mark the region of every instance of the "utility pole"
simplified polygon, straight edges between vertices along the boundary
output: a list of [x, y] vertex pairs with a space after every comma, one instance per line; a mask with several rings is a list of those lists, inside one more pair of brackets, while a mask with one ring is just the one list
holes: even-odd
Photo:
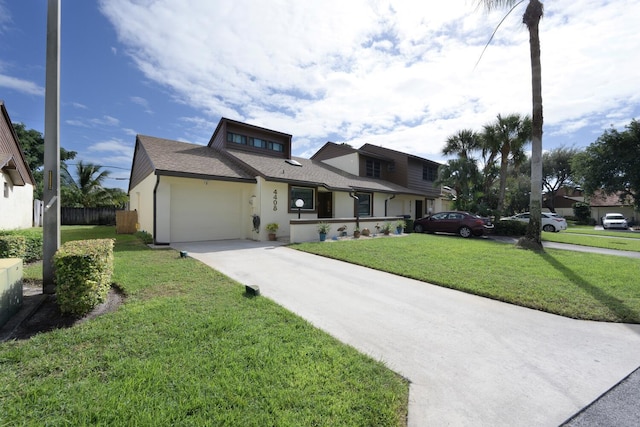
[[60, 245], [60, 154], [59, 131], [60, 77], [59, 79], [60, 63], [60, 0], [48, 0], [46, 54], [45, 109], [44, 146], [44, 182], [43, 195], [44, 201], [43, 224], [43, 294], [55, 294], [55, 275], [53, 257]]

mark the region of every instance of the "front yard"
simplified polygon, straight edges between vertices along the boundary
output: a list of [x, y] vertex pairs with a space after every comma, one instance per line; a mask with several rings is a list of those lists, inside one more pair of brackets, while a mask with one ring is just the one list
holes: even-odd
[[[573, 318], [615, 322], [640, 323], [640, 287], [637, 282], [640, 272], [640, 260], [620, 257], [549, 249], [540, 254], [516, 248], [510, 244], [499, 243], [485, 239], [464, 239], [453, 236], [412, 234], [402, 238], [379, 238], [359, 241], [353, 240], [334, 243], [304, 243], [291, 246], [297, 249], [381, 270], [438, 285], [506, 302]], [[544, 237], [556, 237], [558, 233], [543, 233]]]
[[[174, 250], [151, 250], [131, 236], [115, 235], [113, 227], [63, 227], [61, 240], [116, 237], [114, 282], [127, 293], [127, 301], [115, 313], [107, 314], [75, 327], [38, 335], [29, 340], [0, 343], [0, 425], [113, 425], [274, 426], [355, 425], [406, 426], [408, 383], [383, 365], [342, 344], [266, 298], [249, 298], [244, 295], [244, 287], [191, 258], [181, 258]], [[42, 277], [36, 266], [26, 270], [26, 276]]]

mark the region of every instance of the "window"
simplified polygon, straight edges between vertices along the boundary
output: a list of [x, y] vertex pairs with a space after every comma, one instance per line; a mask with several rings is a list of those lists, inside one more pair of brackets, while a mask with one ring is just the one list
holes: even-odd
[[380, 162], [376, 160], [368, 159], [366, 161], [366, 176], [369, 177], [380, 178]]
[[283, 152], [284, 151], [284, 147], [283, 144], [269, 141], [268, 144], [268, 149], [279, 152]]
[[259, 148], [267, 148], [268, 144], [268, 141], [258, 138], [250, 138], [250, 145]]
[[357, 193], [358, 200], [356, 201], [356, 205], [357, 213], [359, 217], [363, 217], [372, 216], [372, 195], [369, 193]]
[[9, 197], [9, 186], [7, 182], [4, 182], [4, 197], [7, 198]]
[[433, 166], [425, 164], [423, 164], [423, 180], [430, 181], [435, 181], [437, 178], [437, 168]]
[[227, 141], [230, 142], [246, 145], [247, 143], [247, 137], [243, 135], [237, 134], [231, 132], [227, 132]]
[[309, 210], [315, 210], [315, 191], [313, 188], [303, 187], [295, 187], [291, 186], [290, 189], [290, 195], [289, 206], [291, 211], [297, 211], [298, 209], [295, 204], [297, 199], [302, 199], [304, 203], [302, 210], [308, 211]]

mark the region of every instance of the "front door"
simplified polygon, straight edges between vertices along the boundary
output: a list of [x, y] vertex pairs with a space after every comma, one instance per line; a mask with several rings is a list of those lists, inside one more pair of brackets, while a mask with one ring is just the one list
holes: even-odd
[[423, 216], [423, 201], [421, 200], [416, 200], [415, 203], [415, 214], [414, 218], [417, 219], [422, 218]]
[[333, 218], [332, 203], [332, 192], [318, 192], [318, 218]]

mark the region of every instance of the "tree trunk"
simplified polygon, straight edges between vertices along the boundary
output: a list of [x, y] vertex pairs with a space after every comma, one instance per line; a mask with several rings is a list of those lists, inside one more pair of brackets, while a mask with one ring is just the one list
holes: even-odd
[[539, 32], [539, 23], [543, 13], [543, 4], [538, 0], [530, 0], [522, 20], [528, 26], [530, 37], [530, 49], [532, 80], [532, 144], [531, 169], [530, 219], [525, 236], [519, 242], [520, 246], [542, 250], [541, 237], [542, 173], [542, 145], [543, 123], [543, 111], [541, 81], [540, 47]]

